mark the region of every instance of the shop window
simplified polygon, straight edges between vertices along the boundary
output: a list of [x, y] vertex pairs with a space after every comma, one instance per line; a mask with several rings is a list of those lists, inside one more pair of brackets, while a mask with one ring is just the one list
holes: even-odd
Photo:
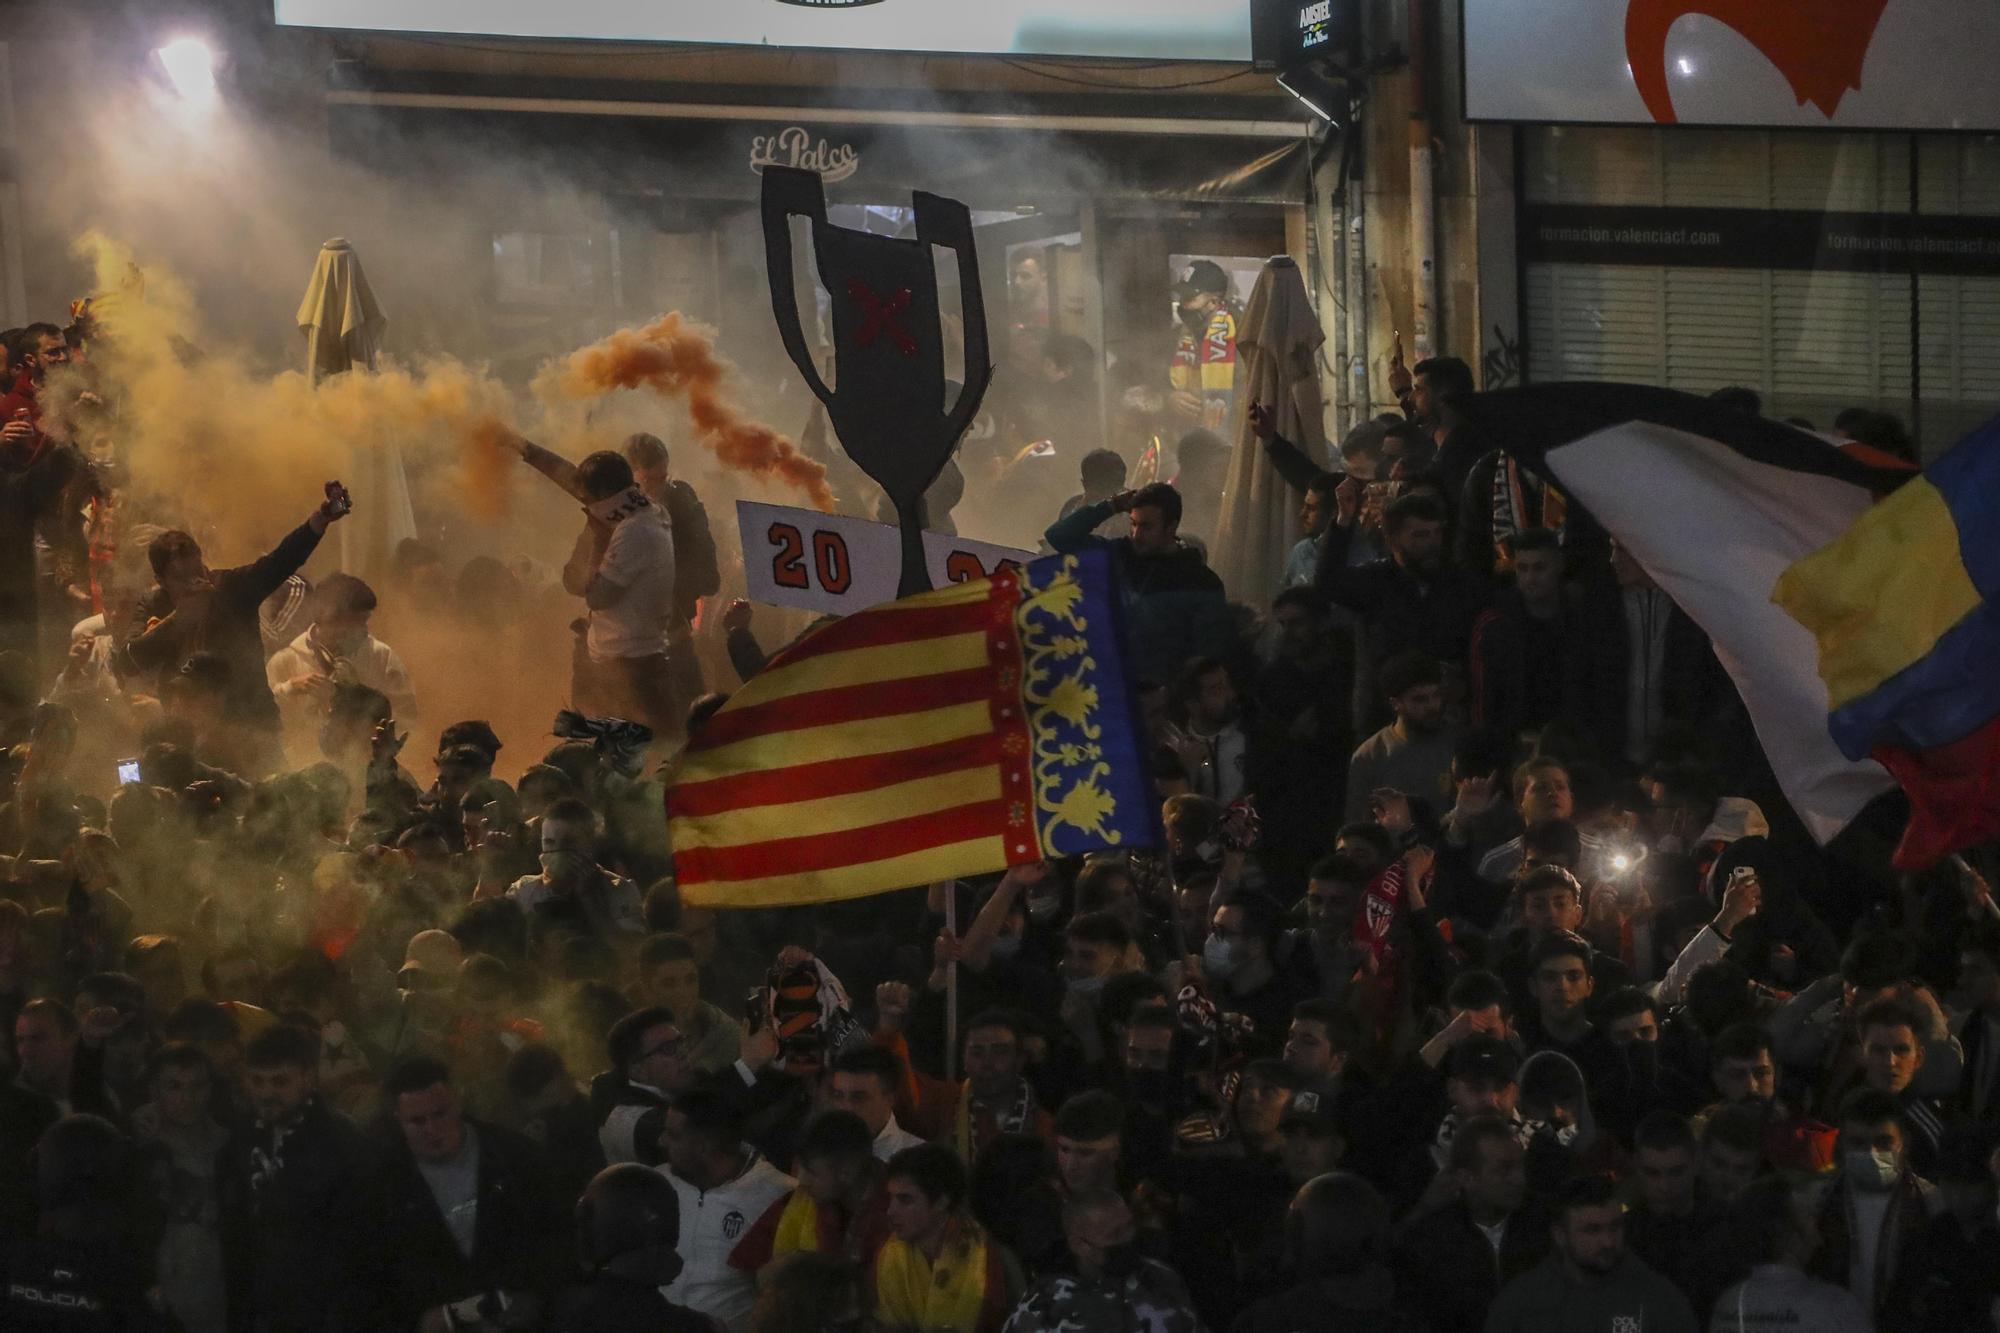
[[[1625, 380], [1706, 392], [1730, 383], [1762, 391], [1768, 415], [1807, 418], [1824, 430], [1843, 407], [1864, 405], [1916, 421], [1924, 448], [1933, 456], [2000, 408], [2000, 275], [1860, 271], [1805, 267], [1765, 268], [1563, 261], [1557, 253], [1524, 265], [1525, 376], [1535, 380]], [[1575, 206], [1685, 210], [1672, 221], [1699, 225], [1703, 208], [1909, 217], [1913, 164], [1921, 219], [2000, 216], [2000, 138], [1544, 127], [1523, 130], [1524, 214]]]
[[495, 232], [492, 242], [495, 297], [500, 304], [545, 306], [595, 304], [611, 296], [609, 278], [616, 235], [608, 232], [593, 233]]

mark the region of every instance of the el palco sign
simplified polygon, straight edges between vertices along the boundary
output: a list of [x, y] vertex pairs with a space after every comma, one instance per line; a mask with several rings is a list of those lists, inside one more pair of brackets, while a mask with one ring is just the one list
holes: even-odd
[[849, 144], [834, 145], [824, 138], [816, 139], [803, 127], [793, 126], [769, 135], [755, 136], [751, 142], [750, 167], [760, 176], [767, 167], [788, 167], [817, 172], [827, 184], [843, 181], [855, 173], [859, 166], [860, 152]]

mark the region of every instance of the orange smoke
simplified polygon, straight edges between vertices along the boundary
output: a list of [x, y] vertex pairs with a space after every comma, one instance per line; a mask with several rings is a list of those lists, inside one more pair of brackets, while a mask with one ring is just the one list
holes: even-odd
[[817, 509], [831, 511], [835, 500], [823, 465], [800, 454], [791, 441], [767, 426], [744, 417], [722, 392], [727, 369], [706, 332], [672, 311], [644, 329], [624, 329], [570, 354], [537, 386], [543, 393], [574, 400], [592, 399], [612, 390], [646, 388], [667, 398], [684, 399], [699, 437], [726, 468], [778, 479], [803, 491]]
[[512, 479], [518, 469], [518, 457], [514, 448], [515, 432], [497, 417], [485, 416], [470, 423], [460, 434], [457, 468], [457, 479], [468, 506], [477, 517], [487, 521], [505, 516], [511, 497]]

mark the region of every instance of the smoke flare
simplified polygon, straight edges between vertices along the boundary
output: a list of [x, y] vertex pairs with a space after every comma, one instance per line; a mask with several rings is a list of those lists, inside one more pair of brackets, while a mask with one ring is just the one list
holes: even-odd
[[698, 436], [727, 469], [776, 478], [805, 492], [814, 507], [831, 512], [835, 499], [823, 465], [801, 454], [787, 437], [742, 415], [722, 392], [729, 366], [717, 356], [708, 332], [672, 311], [644, 329], [622, 329], [550, 366], [536, 379], [536, 392], [546, 401], [592, 399], [618, 389], [647, 388], [664, 397], [685, 400]]

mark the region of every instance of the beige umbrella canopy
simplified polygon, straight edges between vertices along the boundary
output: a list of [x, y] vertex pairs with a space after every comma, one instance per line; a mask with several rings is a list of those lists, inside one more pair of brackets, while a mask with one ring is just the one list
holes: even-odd
[[[386, 320], [368, 284], [357, 254], [344, 238], [333, 238], [323, 243], [296, 320], [307, 341], [307, 371], [316, 385], [322, 378], [355, 370], [372, 371]], [[376, 580], [388, 572], [397, 543], [417, 533], [400, 449], [392, 439], [354, 441], [344, 480], [358, 499], [354, 515], [338, 526], [341, 569]]]
[[1300, 497], [1286, 485], [1248, 425], [1247, 406], [1257, 402], [1273, 408], [1278, 433], [1324, 468], [1328, 454], [1316, 361], [1323, 336], [1296, 263], [1287, 256], [1269, 259], [1251, 294], [1239, 334], [1240, 369], [1233, 414], [1234, 442], [1223, 510], [1211, 561], [1234, 599], [1265, 606], [1275, 594], [1290, 549], [1302, 535], [1296, 526]]

